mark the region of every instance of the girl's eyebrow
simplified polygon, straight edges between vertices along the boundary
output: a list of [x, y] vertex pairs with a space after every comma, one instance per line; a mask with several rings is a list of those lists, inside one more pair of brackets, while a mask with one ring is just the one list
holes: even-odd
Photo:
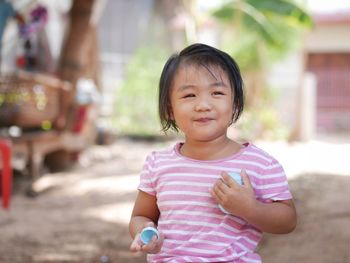
[[228, 87], [228, 86], [225, 82], [221, 80], [222, 81], [217, 81], [211, 84], [210, 86], [215, 87]]
[[187, 85], [180, 86], [177, 90], [177, 92], [181, 92], [185, 91], [189, 89], [195, 88], [195, 85], [193, 84], [185, 84]]
[[[190, 90], [197, 87], [195, 86], [197, 85], [191, 84], [186, 84], [184, 85], [179, 87], [176, 91], [177, 92], [185, 92], [186, 90]], [[217, 87], [230, 88], [224, 81], [220, 80], [218, 81], [216, 81], [210, 84], [209, 87]]]

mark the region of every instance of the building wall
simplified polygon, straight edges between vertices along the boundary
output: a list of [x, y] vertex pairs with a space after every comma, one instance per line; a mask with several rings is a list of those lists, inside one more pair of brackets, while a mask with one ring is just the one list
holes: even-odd
[[350, 48], [350, 24], [332, 23], [330, 24], [321, 24], [316, 26], [312, 33], [306, 39], [305, 46], [307, 53], [306, 70], [314, 74], [316, 81], [316, 108], [317, 112], [316, 117], [316, 128], [318, 133], [338, 133], [350, 131]]
[[305, 47], [306, 51], [314, 53], [319, 52], [332, 52], [336, 53], [345, 52], [350, 52], [350, 24], [334, 24], [328, 25], [326, 24], [317, 25], [312, 32], [306, 36], [305, 41]]
[[[340, 133], [350, 131], [350, 103], [344, 103], [350, 99], [350, 24], [334, 23], [324, 23], [316, 24], [315, 28], [305, 36], [304, 43], [304, 48], [293, 53], [285, 60], [277, 64], [271, 72], [270, 79], [270, 86], [280, 88], [280, 97], [277, 106], [280, 110], [283, 123], [292, 129], [296, 125], [303, 126], [307, 125], [302, 121], [312, 122], [314, 126], [314, 133], [312, 137], [324, 133]], [[312, 74], [315, 79], [315, 93], [303, 93], [304, 76]], [[315, 109], [305, 109], [301, 108], [300, 101], [315, 101], [314, 106], [309, 105], [305, 107], [315, 107]], [[310, 111], [315, 111], [315, 119], [312, 120], [303, 118], [303, 111]], [[315, 98], [301, 98], [302, 94], [314, 94]]]
[[290, 55], [284, 60], [274, 65], [268, 76], [268, 83], [271, 88], [277, 89], [278, 93], [278, 98], [275, 106], [278, 110], [279, 117], [282, 124], [290, 130], [292, 130], [298, 120], [296, 115], [298, 104], [298, 97], [297, 95], [299, 86], [301, 85], [303, 69], [303, 54], [302, 50], [298, 50]]

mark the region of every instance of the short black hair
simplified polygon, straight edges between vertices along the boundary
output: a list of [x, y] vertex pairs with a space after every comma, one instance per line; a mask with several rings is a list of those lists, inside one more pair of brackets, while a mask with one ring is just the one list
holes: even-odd
[[226, 53], [216, 48], [201, 43], [197, 43], [189, 46], [184, 49], [178, 54], [173, 54], [166, 62], [162, 71], [159, 83], [159, 114], [162, 130], [165, 132], [171, 129], [178, 131], [178, 128], [175, 122], [171, 117], [172, 116], [170, 100], [171, 89], [174, 77], [181, 63], [200, 65], [205, 67], [212, 66], [219, 66], [228, 76], [233, 94], [234, 97], [233, 102], [233, 110], [232, 123], [236, 122], [239, 118], [243, 110], [244, 104], [243, 80], [238, 65], [232, 57]]

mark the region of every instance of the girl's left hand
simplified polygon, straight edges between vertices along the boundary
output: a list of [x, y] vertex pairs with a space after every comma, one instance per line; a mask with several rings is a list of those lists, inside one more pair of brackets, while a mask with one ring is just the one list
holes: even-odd
[[210, 189], [211, 196], [227, 211], [232, 214], [240, 217], [245, 218], [247, 214], [251, 211], [254, 206], [256, 202], [255, 194], [249, 178], [245, 171], [243, 169], [240, 174], [243, 181], [243, 185], [239, 184], [230, 177], [226, 172], [222, 172], [221, 177], [214, 185], [212, 189]]

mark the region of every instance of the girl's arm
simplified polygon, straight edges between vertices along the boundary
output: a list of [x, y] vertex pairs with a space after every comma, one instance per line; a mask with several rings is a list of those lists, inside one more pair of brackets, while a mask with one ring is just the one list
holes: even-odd
[[158, 221], [159, 216], [159, 212], [156, 201], [156, 197], [146, 193], [142, 191], [139, 191], [136, 199], [131, 217], [129, 224], [129, 232], [133, 239], [130, 249], [132, 252], [142, 251], [146, 253], [156, 253], [160, 250], [162, 243], [162, 234], [160, 240], [155, 240], [146, 245], [143, 245], [139, 237], [139, 235], [143, 228], [150, 226], [156, 226]]
[[235, 182], [231, 177], [224, 173], [221, 180], [216, 183], [211, 191], [213, 198], [229, 212], [244, 219], [252, 225], [264, 232], [276, 234], [280, 234], [292, 232], [296, 225], [296, 210], [292, 200], [277, 201], [269, 203], [263, 203], [255, 199], [254, 190], [246, 173], [242, 171], [241, 175], [244, 183], [242, 186]]
[[270, 203], [264, 203], [257, 201], [248, 209], [247, 208], [244, 216], [245, 220], [259, 229], [264, 232], [275, 234], [283, 234], [292, 232], [295, 229], [297, 220], [296, 217], [296, 211], [292, 200], [277, 201]]
[[139, 191], [136, 199], [129, 224], [129, 231], [133, 239], [137, 233], [140, 233], [147, 223], [152, 223], [156, 225], [158, 220], [159, 215], [159, 211], [156, 202], [156, 197], [146, 193], [142, 191]]

